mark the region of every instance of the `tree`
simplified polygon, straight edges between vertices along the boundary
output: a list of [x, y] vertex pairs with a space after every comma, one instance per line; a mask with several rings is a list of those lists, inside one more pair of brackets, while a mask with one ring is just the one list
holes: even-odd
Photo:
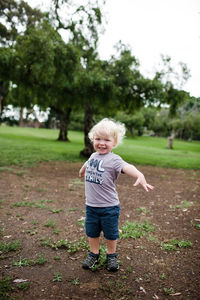
[[[97, 89], [100, 87], [99, 91], [103, 91], [100, 83], [101, 79], [96, 72], [97, 68], [99, 69], [99, 60], [97, 60], [97, 55], [96, 50], [99, 34], [99, 28], [101, 28], [102, 20], [102, 13], [98, 1], [87, 1], [86, 5], [77, 5], [67, 0], [62, 1], [58, 0], [53, 0], [54, 6], [54, 17], [57, 23], [56, 30], [64, 29], [68, 34], [68, 38], [70, 38], [74, 45], [79, 50], [81, 54], [82, 68], [80, 68], [80, 76], [78, 76], [77, 86], [79, 93], [75, 93], [77, 102], [78, 100], [80, 106], [84, 107], [85, 113], [84, 129], [85, 137], [85, 148], [80, 154], [88, 156], [94, 150], [88, 138], [88, 132], [92, 125], [92, 114], [91, 99], [93, 104], [99, 97]], [[66, 9], [67, 16], [63, 17], [63, 10]], [[93, 92], [96, 91], [96, 94]]]
[[[28, 107], [36, 103], [41, 107], [45, 109], [49, 107], [54, 111], [60, 115], [60, 131], [59, 140], [67, 140], [67, 124], [66, 120], [69, 120], [69, 115], [74, 103], [75, 103], [73, 95], [74, 95], [75, 82], [76, 81], [75, 72], [78, 73], [77, 68], [80, 67], [80, 61], [79, 52], [75, 46], [71, 43], [65, 44], [61, 37], [47, 21], [45, 21], [35, 27], [28, 28], [23, 36], [18, 37], [15, 47], [15, 70], [12, 81], [16, 84], [12, 91], [18, 104], [25, 105]], [[31, 98], [26, 96], [31, 94]]]
[[12, 48], [16, 41], [17, 37], [25, 31], [27, 26], [33, 26], [46, 16], [37, 9], [33, 9], [24, 1], [19, 2], [14, 0], [0, 0], [0, 46], [1, 44], [0, 53], [0, 107], [0, 119], [3, 109], [7, 105], [6, 101], [9, 91], [11, 76], [13, 69], [13, 54]]
[[[184, 100], [188, 97], [188, 93], [183, 90], [182, 89], [183, 85], [186, 83], [190, 76], [190, 72], [186, 65], [180, 61], [179, 65], [180, 71], [174, 71], [174, 69], [171, 65], [171, 58], [168, 56], [161, 55], [162, 63], [161, 70], [156, 72], [155, 77], [157, 79], [158, 79], [163, 82], [163, 83], [165, 87], [165, 96], [163, 99], [163, 103], [166, 103], [170, 105], [169, 115], [173, 118], [176, 114], [177, 109], [180, 104], [184, 102]], [[172, 130], [171, 134], [168, 138], [168, 147], [169, 149], [173, 149], [173, 144], [175, 136], [176, 138], [176, 133], [173, 127]]]
[[27, 26], [34, 26], [46, 15], [37, 9], [33, 9], [24, 1], [20, 1], [20, 2], [13, 0], [0, 0], [0, 44], [4, 45], [9, 46], [13, 45], [19, 35], [23, 33], [26, 30]]

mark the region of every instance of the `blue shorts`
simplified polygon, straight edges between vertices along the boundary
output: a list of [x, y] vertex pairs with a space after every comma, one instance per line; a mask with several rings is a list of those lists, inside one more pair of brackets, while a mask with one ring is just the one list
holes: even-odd
[[120, 237], [119, 236], [118, 226], [119, 222], [120, 209], [120, 205], [108, 207], [93, 207], [86, 205], [86, 213], [85, 228], [87, 237], [96, 238], [100, 236], [101, 231], [103, 231], [104, 235], [105, 238], [109, 240], [115, 240]]

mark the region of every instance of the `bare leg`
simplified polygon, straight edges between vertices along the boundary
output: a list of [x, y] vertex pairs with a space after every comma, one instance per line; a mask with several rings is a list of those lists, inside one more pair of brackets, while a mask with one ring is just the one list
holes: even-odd
[[106, 240], [107, 244], [107, 254], [112, 254], [116, 253], [117, 241], [118, 240]]
[[90, 247], [90, 251], [94, 253], [95, 254], [99, 254], [100, 241], [100, 237], [96, 238], [88, 238]]

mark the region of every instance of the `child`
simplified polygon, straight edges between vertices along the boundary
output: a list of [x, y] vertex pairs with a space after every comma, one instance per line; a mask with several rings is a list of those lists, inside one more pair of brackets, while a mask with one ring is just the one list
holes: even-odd
[[121, 173], [129, 174], [129, 176], [137, 178], [134, 186], [141, 184], [146, 191], [153, 190], [153, 186], [147, 183], [143, 174], [132, 165], [126, 162], [119, 156], [110, 151], [119, 144], [125, 135], [125, 126], [122, 124], [109, 119], [103, 119], [93, 127], [89, 133], [89, 137], [93, 143], [94, 148], [96, 152], [92, 154], [87, 162], [82, 167], [79, 172], [79, 176], [83, 177], [85, 173], [86, 214], [85, 229], [88, 237], [90, 248], [90, 252], [88, 256], [82, 263], [82, 267], [86, 269], [91, 269], [97, 261], [98, 263], [100, 242], [100, 232], [103, 231], [107, 244], [107, 270], [112, 271], [117, 271], [119, 268], [116, 251], [117, 241], [119, 237], [118, 228], [118, 224], [120, 212], [120, 205], [115, 185], [115, 181]]

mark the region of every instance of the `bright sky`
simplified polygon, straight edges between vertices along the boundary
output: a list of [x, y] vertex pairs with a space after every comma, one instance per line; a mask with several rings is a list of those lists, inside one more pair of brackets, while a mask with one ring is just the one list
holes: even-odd
[[[131, 47], [132, 53], [140, 62], [142, 75], [151, 76], [152, 72], [158, 65], [161, 60], [160, 55], [162, 54], [171, 56], [172, 61], [172, 65], [176, 67], [178, 62], [185, 62], [191, 73], [191, 77], [183, 88], [191, 94], [191, 96], [200, 97], [200, 0], [107, 0], [104, 9], [106, 13], [107, 22], [104, 35], [100, 37], [99, 46], [100, 58], [107, 59], [115, 52], [113, 46], [120, 40]], [[26, 0], [33, 7], [38, 6], [42, 4], [46, 6], [49, 0]]]

